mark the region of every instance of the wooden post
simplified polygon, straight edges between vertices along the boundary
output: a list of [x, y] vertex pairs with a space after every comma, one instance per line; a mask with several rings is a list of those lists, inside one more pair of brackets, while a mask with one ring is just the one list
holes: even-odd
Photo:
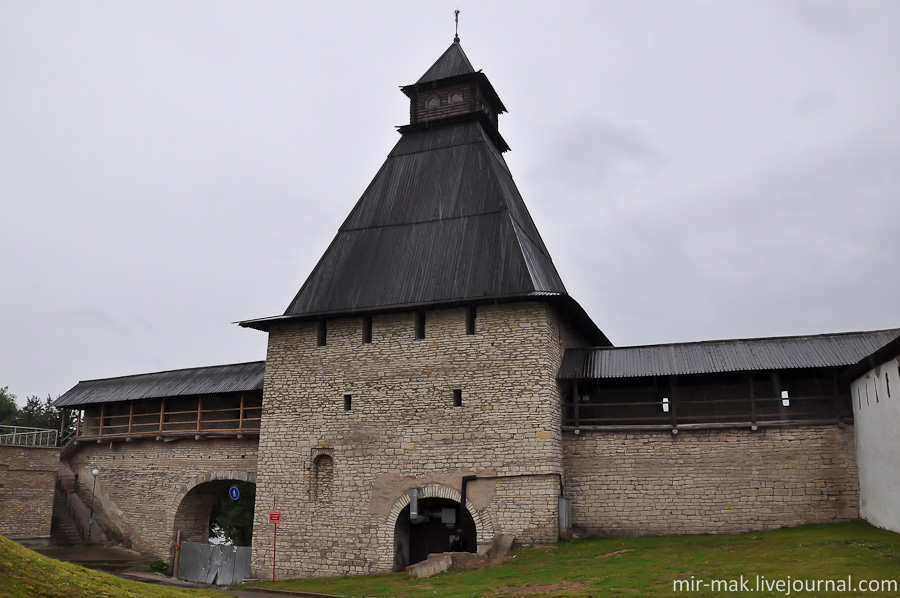
[[575, 427], [580, 427], [580, 416], [579, 411], [580, 399], [578, 391], [578, 380], [574, 379], [572, 383], [573, 395], [573, 407], [574, 415]]
[[676, 412], [677, 408], [678, 391], [677, 378], [676, 376], [668, 376], [671, 398], [669, 403], [670, 407], [670, 416], [672, 428], [677, 428], [677, 416]]
[[243, 432], [243, 423], [245, 404], [245, 396], [243, 391], [240, 396], [239, 422], [238, 430]]
[[202, 396], [198, 396], [197, 403], [197, 412], [196, 431], [199, 432], [201, 428], [201, 424], [202, 402]]
[[66, 417], [69, 410], [64, 408], [61, 411], [61, 421], [58, 441], [58, 445], [62, 443], [64, 439], [64, 434], [66, 423]]
[[131, 401], [129, 404], [130, 408], [129, 409], [128, 430], [127, 433], [129, 436], [132, 432], [133, 413], [134, 401]]
[[79, 409], [78, 411], [78, 415], [76, 417], [76, 438], [80, 436], [80, 431], [81, 423], [83, 416], [83, 410]]
[[757, 426], [757, 416], [755, 398], [755, 389], [753, 379], [753, 373], [748, 371], [748, 379], [750, 400], [751, 410], [751, 423], [753, 427]]
[[159, 429], [158, 431], [160, 435], [163, 431], [164, 416], [165, 408], [165, 398], [161, 398], [161, 404], [159, 422]]
[[180, 557], [182, 538], [182, 530], [179, 529], [177, 532], [175, 548], [175, 552], [173, 564], [172, 568], [173, 572], [172, 574], [173, 578], [177, 579], [180, 571]]
[[99, 429], [98, 435], [101, 436], [103, 435], [103, 424], [105, 409], [105, 404], [101, 402], [100, 406]]
[[[834, 398], [835, 418], [839, 423], [843, 421], [841, 412], [840, 397], [839, 385], [837, 372], [835, 372], [832, 377]], [[851, 399], [852, 402], [852, 396]]]

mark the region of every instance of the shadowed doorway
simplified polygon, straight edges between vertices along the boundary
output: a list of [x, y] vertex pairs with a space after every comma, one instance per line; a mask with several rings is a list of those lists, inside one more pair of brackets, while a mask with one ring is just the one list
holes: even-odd
[[395, 527], [394, 540], [395, 553], [394, 562], [394, 571], [401, 571], [406, 567], [426, 559], [429, 554], [448, 552], [476, 552], [477, 548], [476, 527], [473, 519], [467, 509], [460, 508], [460, 503], [453, 500], [441, 498], [425, 498], [419, 500], [419, 517], [413, 522], [410, 518], [410, 507], [406, 506], [399, 515]]

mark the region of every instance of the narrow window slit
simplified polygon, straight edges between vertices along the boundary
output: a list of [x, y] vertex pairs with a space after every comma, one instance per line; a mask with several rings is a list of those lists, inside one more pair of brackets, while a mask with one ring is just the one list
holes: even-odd
[[325, 346], [327, 341], [327, 327], [326, 320], [322, 319], [318, 321], [317, 328], [317, 346]]
[[425, 313], [422, 311], [416, 311], [415, 314], [415, 339], [425, 339]]
[[462, 389], [453, 389], [453, 403], [454, 407], [462, 407]]
[[364, 344], [368, 344], [372, 342], [372, 316], [367, 316], [362, 319], [362, 341]]
[[466, 321], [466, 335], [472, 335], [476, 334], [477, 330], [477, 312], [475, 306], [470, 306], [467, 308]]
[[344, 410], [346, 411], [350, 411], [352, 406], [352, 395], [348, 394], [344, 394]]

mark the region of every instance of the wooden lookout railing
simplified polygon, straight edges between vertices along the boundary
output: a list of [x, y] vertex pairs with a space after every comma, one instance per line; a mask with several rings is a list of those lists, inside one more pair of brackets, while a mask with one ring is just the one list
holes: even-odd
[[77, 419], [76, 440], [127, 439], [146, 437], [230, 436], [258, 435], [262, 412], [262, 392], [245, 392], [220, 395], [209, 395], [185, 397], [172, 397], [108, 403], [86, 406]]
[[746, 427], [750, 428], [850, 423], [853, 419], [848, 390], [834, 373], [804, 372], [786, 374], [770, 372], [656, 377], [633, 379], [573, 380], [566, 395], [563, 410], [563, 427], [571, 429], [670, 429]]

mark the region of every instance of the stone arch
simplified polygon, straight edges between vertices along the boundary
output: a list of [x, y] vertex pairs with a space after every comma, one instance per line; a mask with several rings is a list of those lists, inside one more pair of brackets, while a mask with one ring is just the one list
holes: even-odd
[[[396, 500], [387, 516], [380, 527], [379, 538], [380, 554], [387, 558], [387, 563], [393, 563], [394, 553], [394, 533], [399, 516], [410, 503], [410, 496], [407, 490]], [[467, 498], [465, 506], [474, 521], [476, 528], [476, 541], [480, 551], [489, 545], [495, 534], [494, 524], [491, 518], [487, 507], [480, 510]], [[429, 483], [419, 488], [419, 495], [420, 499], [435, 498], [447, 499], [460, 503], [462, 498], [460, 491], [446, 485], [435, 483]], [[389, 564], [384, 570], [390, 570], [391, 566]]]
[[[206, 538], [194, 537], [190, 534], [197, 535], [206, 532], [205, 527], [198, 523], [201, 518], [197, 516], [197, 512], [206, 510], [207, 505], [211, 510], [212, 504], [193, 505], [185, 504], [197, 500], [195, 491], [205, 484], [212, 484], [219, 482], [226, 484], [233, 481], [256, 483], [256, 471], [224, 469], [206, 472], [195, 476], [185, 483], [177, 487], [175, 495], [168, 510], [170, 514], [168, 525], [170, 531], [169, 552], [170, 562], [174, 555], [174, 548], [179, 526], [185, 526], [185, 523], [192, 528], [190, 533], [186, 532], [183, 541], [205, 541]], [[209, 512], [206, 511], [206, 526], [209, 521]], [[201, 527], [205, 528], [200, 532]]]
[[170, 506], [170, 511], [174, 513], [181, 504], [187, 494], [197, 486], [211, 481], [222, 480], [235, 480], [256, 483], [256, 471], [252, 470], [230, 470], [214, 470], [195, 476], [188, 481], [177, 488], [177, 492]]

